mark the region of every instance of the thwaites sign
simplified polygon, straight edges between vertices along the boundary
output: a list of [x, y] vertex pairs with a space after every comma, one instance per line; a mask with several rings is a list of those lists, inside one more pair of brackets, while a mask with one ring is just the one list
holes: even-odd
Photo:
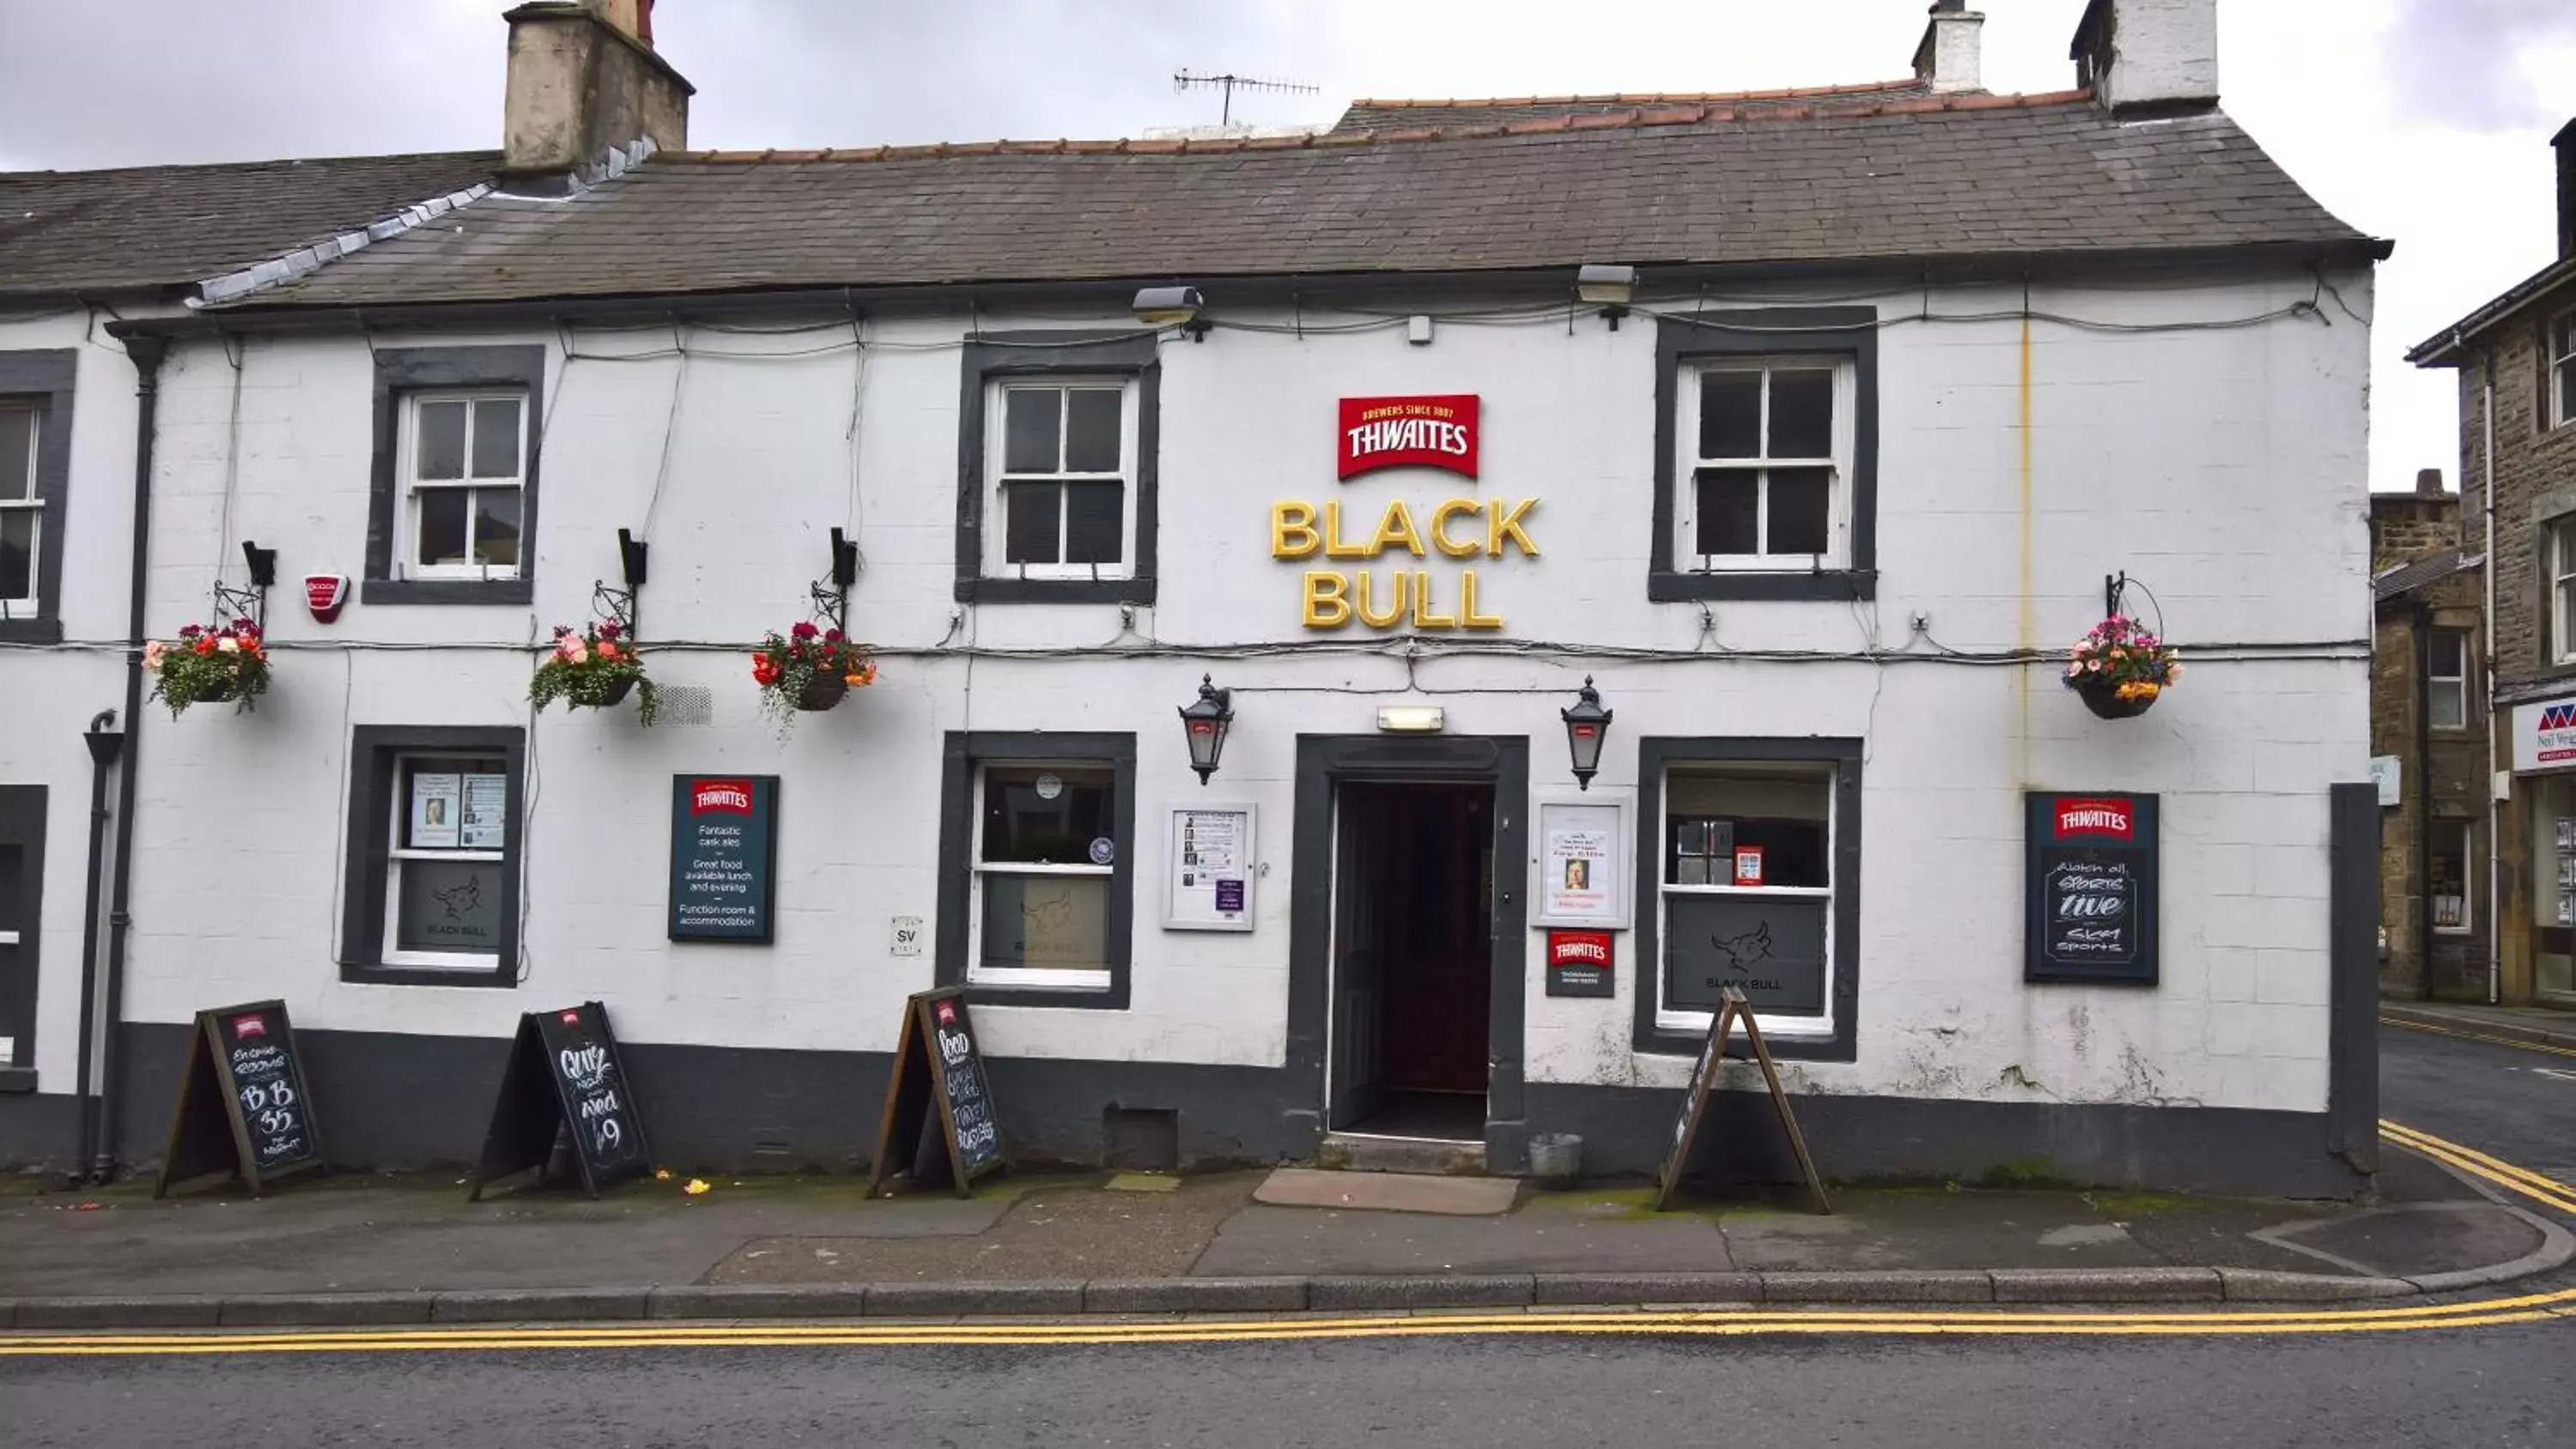
[[673, 792], [668, 931], [669, 939], [766, 943], [771, 940], [775, 892], [777, 776], [704, 775], [675, 775]]
[[2157, 932], [2160, 859], [2156, 796], [2131, 794], [2035, 792], [2026, 794], [2025, 980], [2154, 984], [2158, 978]]
[[1345, 481], [1380, 468], [1414, 466], [1442, 469], [1473, 479], [1477, 477], [1479, 440], [1478, 396], [1473, 394], [1351, 398], [1339, 399], [1338, 478]]

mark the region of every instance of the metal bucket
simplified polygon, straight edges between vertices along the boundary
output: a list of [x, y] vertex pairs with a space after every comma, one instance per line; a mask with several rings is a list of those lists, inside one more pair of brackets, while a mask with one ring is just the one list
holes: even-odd
[[1578, 1135], [1566, 1133], [1543, 1133], [1533, 1135], [1529, 1141], [1530, 1175], [1544, 1188], [1570, 1188], [1580, 1176], [1582, 1140]]

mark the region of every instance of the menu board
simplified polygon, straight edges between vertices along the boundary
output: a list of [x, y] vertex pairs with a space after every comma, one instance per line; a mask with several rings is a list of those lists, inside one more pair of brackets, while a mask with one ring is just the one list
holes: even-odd
[[523, 1014], [468, 1196], [476, 1200], [489, 1182], [529, 1169], [538, 1171], [540, 1185], [558, 1142], [568, 1140], [582, 1184], [593, 1198], [613, 1182], [647, 1173], [653, 1162], [641, 1119], [603, 1004], [593, 1000], [580, 1006]]
[[2131, 794], [2032, 792], [2026, 795], [2026, 882], [2025, 979], [2029, 981], [2087, 981], [2153, 984], [2158, 978], [2157, 934], [2160, 863], [2156, 796]]
[[1004, 1167], [995, 1106], [962, 988], [953, 987], [916, 994], [907, 999], [874, 1156], [870, 1193], [900, 1171], [914, 1187], [948, 1185], [964, 1197], [976, 1178]]
[[767, 943], [772, 939], [775, 892], [776, 809], [779, 783], [777, 776], [710, 776], [674, 775], [667, 930], [669, 939]]
[[1166, 927], [1175, 930], [1251, 931], [1253, 927], [1254, 881], [1259, 867], [1255, 854], [1255, 810], [1247, 803], [1176, 808], [1172, 811], [1168, 844]]
[[1542, 801], [1538, 808], [1538, 860], [1533, 925], [1623, 929], [1627, 925], [1631, 885], [1623, 877], [1623, 845], [1628, 839], [1626, 807], [1614, 801]]
[[282, 1002], [270, 1001], [198, 1012], [155, 1195], [164, 1195], [173, 1183], [228, 1169], [258, 1194], [267, 1181], [323, 1165], [322, 1150], [289, 1018]]

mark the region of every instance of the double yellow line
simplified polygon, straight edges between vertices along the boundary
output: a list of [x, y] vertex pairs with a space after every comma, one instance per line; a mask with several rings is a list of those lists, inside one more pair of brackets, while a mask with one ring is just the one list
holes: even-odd
[[2463, 1172], [2563, 1213], [2576, 1217], [2576, 1187], [2470, 1148], [2384, 1118], [2379, 1123], [2382, 1137]]
[[2383, 1015], [2379, 1019], [2382, 1025], [2535, 1052], [2576, 1059], [2576, 1049], [2432, 1025]]
[[1942, 1336], [2191, 1336], [2299, 1335], [2460, 1329], [2576, 1318], [2576, 1288], [2546, 1293], [2450, 1304], [2389, 1308], [2269, 1312], [2089, 1313], [2058, 1311], [1944, 1311], [1719, 1309], [1654, 1312], [1624, 1310], [1426, 1314], [1409, 1317], [1309, 1318], [1194, 1323], [1136, 1322], [986, 1324], [574, 1326], [190, 1335], [113, 1335], [0, 1339], [0, 1356], [103, 1356], [710, 1347], [1181, 1344], [1429, 1337], [1859, 1335]]

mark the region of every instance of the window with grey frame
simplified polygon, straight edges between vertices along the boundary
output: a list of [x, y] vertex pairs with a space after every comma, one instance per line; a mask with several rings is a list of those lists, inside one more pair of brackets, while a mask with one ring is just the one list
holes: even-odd
[[2427, 682], [2428, 722], [2431, 728], [2454, 730], [2467, 728], [2470, 709], [2469, 688], [2470, 630], [2438, 628], [2431, 630], [2427, 642]]
[[2544, 411], [2552, 427], [2576, 423], [2576, 308], [2571, 308], [2552, 318], [2544, 330]]
[[342, 955], [344, 979], [405, 984], [512, 985], [517, 975], [525, 733], [509, 728], [359, 726], [353, 738]]
[[34, 617], [40, 610], [39, 561], [45, 530], [46, 499], [39, 485], [39, 465], [46, 407], [30, 398], [0, 398], [0, 618]]
[[38, 992], [47, 787], [32, 785], [0, 786], [0, 1090], [33, 1088], [35, 1014]]
[[374, 351], [374, 445], [365, 574], [360, 599], [371, 604], [526, 604], [533, 599], [546, 350], [542, 345], [379, 348]]
[[1050, 330], [980, 333], [968, 338], [962, 357], [955, 597], [960, 601], [995, 603], [1095, 602], [1151, 605], [1156, 592], [1160, 370], [1158, 337], [1152, 332]]
[[935, 976], [940, 985], [967, 985], [978, 1002], [1125, 1009], [1129, 1000], [1136, 824], [1135, 735], [1080, 732], [968, 732], [947, 735], [943, 765]]

